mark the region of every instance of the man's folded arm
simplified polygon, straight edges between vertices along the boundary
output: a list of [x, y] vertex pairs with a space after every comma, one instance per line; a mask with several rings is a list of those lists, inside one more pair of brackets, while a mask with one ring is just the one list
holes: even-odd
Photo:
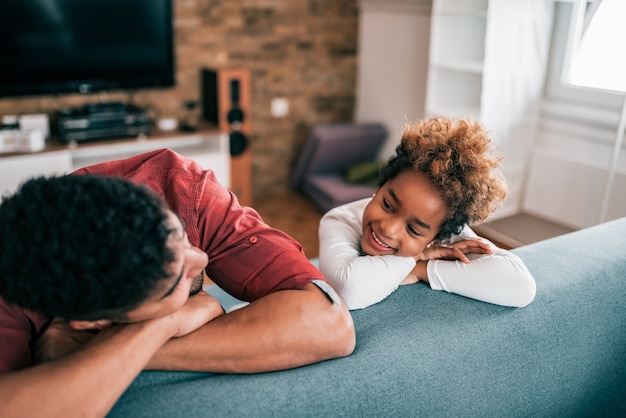
[[0, 416], [13, 417], [27, 417], [40, 416], [44, 413], [50, 416], [104, 416], [123, 392], [142, 369], [155, 351], [170, 337], [166, 329], [144, 323], [138, 323], [125, 326], [117, 325], [105, 330], [99, 334], [83, 348], [58, 360], [21, 370], [0, 375], [0, 393], [3, 400], [0, 406]]
[[355, 348], [355, 333], [352, 319], [345, 305], [337, 298], [332, 298], [315, 284], [310, 283], [300, 290], [284, 290], [272, 293], [254, 301], [247, 306], [215, 319], [187, 337], [171, 340], [160, 349], [148, 365], [148, 369], [169, 370], [188, 370], [233, 373], [250, 373], [271, 371], [292, 368], [334, 358], [350, 355]]
[[163, 344], [172, 338], [186, 335], [222, 313], [216, 310], [217, 302], [207, 294], [201, 294], [190, 298], [184, 306], [172, 314], [151, 320], [124, 325], [116, 324], [106, 328], [77, 350], [58, 359], [20, 370], [0, 374], [0, 417], [70, 416], [104, 416], [139, 373], [143, 370], [150, 359]]

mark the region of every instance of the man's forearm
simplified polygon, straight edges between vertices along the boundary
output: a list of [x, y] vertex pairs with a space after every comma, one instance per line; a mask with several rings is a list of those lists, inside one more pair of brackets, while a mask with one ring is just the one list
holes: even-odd
[[104, 416], [123, 392], [142, 369], [157, 349], [172, 336], [165, 326], [152, 322], [120, 326], [114, 326], [103, 331], [82, 349], [59, 360], [43, 364], [23, 370], [0, 375], [0, 395], [2, 399], [0, 406], [0, 416], [7, 417], [58, 416]]
[[150, 369], [248, 373], [271, 371], [296, 367], [328, 359], [349, 355], [355, 347], [355, 336], [352, 318], [343, 304], [334, 303], [313, 283], [300, 290], [279, 291], [258, 300], [243, 308], [216, 319], [186, 337], [171, 340], [160, 349], [148, 365]]

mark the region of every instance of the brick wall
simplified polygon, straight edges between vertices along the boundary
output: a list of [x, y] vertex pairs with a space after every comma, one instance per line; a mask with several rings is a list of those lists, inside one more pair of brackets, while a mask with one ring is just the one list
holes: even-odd
[[[255, 197], [287, 189], [291, 172], [300, 151], [313, 125], [320, 123], [353, 120], [355, 102], [358, 22], [358, 0], [174, 0], [176, 61], [177, 67], [175, 88], [161, 90], [142, 90], [132, 93], [135, 103], [152, 108], [155, 115], [184, 116], [183, 102], [187, 100], [199, 100], [199, 73], [201, 67], [237, 66], [250, 68], [252, 76], [252, 119], [253, 185]], [[0, 115], [20, 113], [51, 112], [63, 106], [74, 106], [99, 100], [98, 95], [65, 95], [57, 97], [47, 96], [0, 100]], [[286, 98], [290, 105], [289, 115], [281, 118], [272, 117], [270, 111], [271, 100], [278, 97]], [[111, 91], [104, 99], [126, 101], [129, 94]]]

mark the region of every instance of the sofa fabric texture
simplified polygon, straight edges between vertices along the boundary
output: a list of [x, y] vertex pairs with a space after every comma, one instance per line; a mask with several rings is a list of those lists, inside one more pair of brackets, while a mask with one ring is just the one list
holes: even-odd
[[626, 218], [617, 220], [513, 250], [524, 260], [537, 282], [537, 297], [528, 307], [519, 309], [487, 304], [449, 293], [432, 291], [425, 285], [402, 286], [384, 301], [363, 310], [352, 311], [357, 333], [357, 347], [351, 356], [290, 370], [252, 375], [234, 375], [184, 372], [142, 372], [110, 412], [111, 417], [206, 417], [320, 417], [549, 417], [626, 416]]

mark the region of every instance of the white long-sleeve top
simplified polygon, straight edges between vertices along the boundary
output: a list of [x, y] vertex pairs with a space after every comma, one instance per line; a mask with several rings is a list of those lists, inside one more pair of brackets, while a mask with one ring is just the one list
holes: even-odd
[[[319, 228], [320, 252], [319, 259], [321, 271], [341, 297], [350, 310], [365, 308], [384, 299], [394, 291], [412, 270], [416, 263], [413, 257], [401, 257], [392, 255], [376, 256], [365, 255], [361, 250], [362, 220], [364, 209], [372, 198], [366, 198], [334, 208], [322, 217]], [[471, 263], [445, 260], [430, 260], [427, 264], [427, 271], [430, 287], [436, 290], [442, 290], [486, 302], [510, 307], [524, 307], [534, 299], [536, 288], [534, 279], [521, 259], [514, 254], [498, 247], [486, 239], [481, 238], [491, 246], [492, 254], [468, 254]], [[465, 226], [461, 233], [453, 236], [443, 244], [449, 244], [462, 240], [479, 238], [469, 226]]]

